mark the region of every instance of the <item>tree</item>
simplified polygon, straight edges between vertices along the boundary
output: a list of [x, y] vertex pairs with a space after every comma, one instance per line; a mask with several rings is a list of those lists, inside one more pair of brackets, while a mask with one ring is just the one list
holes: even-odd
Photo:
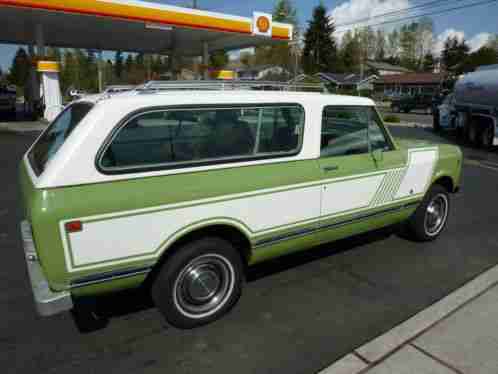
[[400, 57], [401, 61], [401, 65], [406, 68], [414, 70], [418, 68], [417, 49], [417, 41], [418, 23], [410, 23], [412, 24], [403, 25], [400, 30], [400, 40], [401, 52]]
[[423, 63], [426, 55], [431, 53], [433, 49], [434, 42], [433, 33], [434, 25], [432, 19], [425, 17], [418, 22], [415, 32], [416, 32], [415, 49], [416, 59], [421, 62], [418, 64], [423, 68]]
[[130, 73], [131, 73], [134, 63], [133, 56], [130, 54], [128, 54], [125, 61], [124, 65], [124, 69], [127, 75]]
[[338, 64], [338, 57], [336, 44], [333, 35], [335, 28], [333, 21], [327, 14], [327, 10], [323, 3], [314, 8], [312, 19], [309, 23], [308, 28], [305, 33], [304, 41], [303, 60], [303, 65], [304, 71], [308, 74], [313, 74], [319, 72], [333, 72]]
[[426, 53], [423, 59], [422, 66], [422, 70], [425, 72], [434, 72], [436, 62], [432, 53], [428, 52], [430, 53]]
[[375, 56], [375, 60], [379, 61], [383, 61], [385, 59], [386, 55], [386, 37], [384, 31], [378, 28], [376, 38]]
[[388, 57], [397, 59], [399, 57], [400, 47], [400, 37], [399, 33], [397, 29], [395, 29], [390, 33], [388, 34], [387, 43], [387, 55]]
[[66, 49], [62, 57], [62, 69], [60, 75], [61, 87], [62, 93], [68, 94], [68, 91], [73, 88], [79, 88], [79, 69], [74, 53], [71, 49]]
[[496, 50], [488, 46], [483, 46], [478, 50], [470, 54], [465, 61], [465, 65], [463, 70], [466, 72], [474, 71], [477, 67], [485, 65], [498, 64], [498, 54]]
[[345, 68], [349, 72], [353, 72], [358, 71], [361, 61], [361, 48], [358, 35], [353, 33], [352, 31], [348, 30], [344, 35], [342, 39], [340, 56], [343, 64]]
[[228, 54], [224, 51], [217, 51], [213, 53], [212, 53], [210, 57], [210, 66], [213, 68], [217, 69], [221, 69], [225, 67], [228, 64], [229, 60]]
[[455, 76], [462, 74], [464, 70], [465, 61], [469, 52], [469, 48], [464, 39], [460, 40], [456, 37], [449, 37], [445, 42], [443, 51], [441, 56], [442, 64], [447, 72]]
[[362, 62], [370, 59], [374, 59], [376, 54], [376, 35], [371, 26], [366, 26], [368, 27], [363, 27], [358, 30], [356, 34], [358, 36], [358, 40], [360, 44]]
[[123, 56], [121, 51], [117, 51], [115, 54], [114, 65], [113, 64], [114, 70], [114, 74], [118, 81], [122, 78], [123, 72]]
[[20, 47], [17, 50], [11, 66], [9, 75], [8, 76], [8, 80], [10, 84], [13, 84], [19, 87], [24, 87], [29, 75], [31, 65], [30, 63], [30, 59], [25, 49]]

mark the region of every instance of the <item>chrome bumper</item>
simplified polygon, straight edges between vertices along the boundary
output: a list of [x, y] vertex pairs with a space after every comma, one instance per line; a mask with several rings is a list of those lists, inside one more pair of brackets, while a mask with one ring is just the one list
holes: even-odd
[[30, 224], [26, 221], [22, 221], [20, 225], [26, 262], [32, 290], [35, 304], [38, 313], [42, 316], [48, 316], [69, 310], [73, 307], [73, 303], [70, 293], [66, 291], [55, 292], [50, 289], [47, 279], [44, 275], [36, 254], [36, 249], [33, 240]]

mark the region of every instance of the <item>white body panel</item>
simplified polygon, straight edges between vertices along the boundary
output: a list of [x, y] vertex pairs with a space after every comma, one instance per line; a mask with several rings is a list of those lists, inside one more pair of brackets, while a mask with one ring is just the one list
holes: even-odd
[[188, 227], [201, 226], [208, 220], [224, 221], [241, 229], [249, 237], [262, 232], [270, 232], [272, 228], [288, 225], [296, 222], [317, 219], [320, 213], [320, 194], [321, 186], [310, 186], [289, 191], [275, 192], [263, 195], [251, 196], [219, 202], [211, 200], [191, 203], [198, 203], [202, 205], [188, 206], [181, 204], [153, 208], [155, 209], [102, 217], [91, 217], [88, 223], [84, 223], [84, 230], [69, 236], [74, 263], [72, 263], [68, 252], [66, 256], [69, 270], [80, 269], [105, 261], [107, 266], [111, 262], [132, 256], [138, 256], [142, 258], [155, 257], [181, 232]]
[[322, 204], [322, 216], [326, 216], [333, 215], [338, 213], [366, 207], [370, 205], [373, 198], [380, 186], [384, 178], [383, 174], [379, 175], [375, 175], [352, 180], [328, 184], [324, 186]]
[[400, 187], [395, 197], [397, 199], [423, 193], [427, 188], [429, 183], [438, 159], [438, 152], [437, 148], [430, 150], [419, 150], [409, 151], [408, 160], [408, 166]]

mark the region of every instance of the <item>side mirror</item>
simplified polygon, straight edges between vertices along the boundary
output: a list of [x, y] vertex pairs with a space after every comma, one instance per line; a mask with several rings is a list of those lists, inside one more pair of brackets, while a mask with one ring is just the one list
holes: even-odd
[[372, 152], [372, 156], [375, 162], [381, 162], [383, 159], [383, 150], [381, 149], [377, 149]]

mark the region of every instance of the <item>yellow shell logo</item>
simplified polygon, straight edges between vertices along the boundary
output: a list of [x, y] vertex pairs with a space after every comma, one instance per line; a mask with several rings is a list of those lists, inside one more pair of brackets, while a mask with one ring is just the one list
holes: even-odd
[[269, 31], [270, 27], [270, 22], [268, 18], [264, 16], [261, 16], [257, 19], [256, 24], [259, 31], [259, 32], [263, 33], [267, 33]]

